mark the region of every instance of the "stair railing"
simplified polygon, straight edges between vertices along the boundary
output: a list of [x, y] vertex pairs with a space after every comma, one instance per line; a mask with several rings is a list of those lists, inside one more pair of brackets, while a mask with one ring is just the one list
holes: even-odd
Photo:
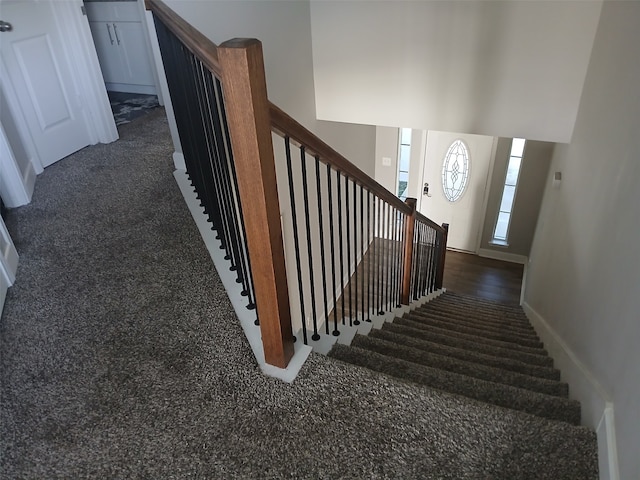
[[[293, 328], [299, 329], [305, 345], [320, 340], [321, 335], [337, 335], [442, 287], [447, 230], [415, 211], [415, 198], [403, 202], [268, 100], [261, 43], [254, 39], [234, 39], [217, 46], [159, 0], [146, 0], [153, 15], [188, 174], [205, 211], [247, 299], [247, 308], [256, 310], [266, 362], [284, 369], [293, 355]], [[280, 202], [278, 176], [284, 179], [287, 202]]]

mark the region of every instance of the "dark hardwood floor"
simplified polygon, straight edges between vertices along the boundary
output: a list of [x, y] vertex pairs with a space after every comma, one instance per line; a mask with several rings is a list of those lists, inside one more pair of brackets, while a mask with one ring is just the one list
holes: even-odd
[[519, 304], [524, 265], [485, 258], [470, 254], [453, 251], [447, 251], [443, 285], [449, 291], [470, 295], [510, 304]]

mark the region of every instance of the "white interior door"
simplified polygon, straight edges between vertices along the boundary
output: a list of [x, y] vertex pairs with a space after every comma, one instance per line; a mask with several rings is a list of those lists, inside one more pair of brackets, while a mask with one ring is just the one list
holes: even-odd
[[8, 78], [1, 80], [10, 82], [14, 91], [42, 163], [45, 167], [91, 143], [90, 133], [82, 115], [82, 101], [74, 82], [73, 73], [62, 43], [58, 25], [55, 20], [52, 2], [46, 2], [30, 0], [3, 0], [0, 9], [1, 20], [12, 24], [12, 30], [0, 33], [0, 49]]
[[14, 283], [18, 262], [18, 255], [11, 238], [1, 217], [0, 218], [0, 313], [1, 315], [7, 290]]
[[[423, 185], [428, 183], [428, 196], [423, 190], [418, 211], [439, 224], [446, 223], [450, 224], [447, 247], [470, 252], [476, 252], [484, 218], [485, 198], [492, 161], [494, 137], [443, 132], [428, 131], [423, 174]], [[449, 190], [446, 194], [443, 182], [443, 169], [449, 149], [457, 140], [461, 140], [467, 150], [468, 155], [466, 184], [462, 190], [462, 185], [465, 181], [465, 162], [459, 145], [452, 154], [447, 165], [448, 171]], [[461, 190], [463, 193], [456, 199], [456, 194]]]

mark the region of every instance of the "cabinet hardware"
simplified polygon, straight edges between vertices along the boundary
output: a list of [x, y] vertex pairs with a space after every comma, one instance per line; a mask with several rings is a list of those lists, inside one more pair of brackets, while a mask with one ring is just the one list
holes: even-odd
[[111, 32], [111, 28], [109, 23], [107, 23], [106, 26], [108, 33], [111, 45], [114, 45], [114, 42], [113, 37]]

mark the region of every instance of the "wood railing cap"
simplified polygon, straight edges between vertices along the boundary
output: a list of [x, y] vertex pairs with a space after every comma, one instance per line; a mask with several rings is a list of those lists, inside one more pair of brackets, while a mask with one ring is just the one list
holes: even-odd
[[260, 40], [253, 38], [234, 38], [224, 42], [219, 45], [220, 48], [245, 48], [255, 44], [261, 44]]
[[399, 211], [407, 215], [411, 215], [411, 208], [387, 189], [364, 172], [310, 131], [277, 106], [270, 102], [271, 123], [273, 132], [282, 137], [289, 137], [291, 141], [300, 146], [304, 146], [306, 153], [313, 156], [318, 156], [320, 161], [328, 165], [373, 193]]

